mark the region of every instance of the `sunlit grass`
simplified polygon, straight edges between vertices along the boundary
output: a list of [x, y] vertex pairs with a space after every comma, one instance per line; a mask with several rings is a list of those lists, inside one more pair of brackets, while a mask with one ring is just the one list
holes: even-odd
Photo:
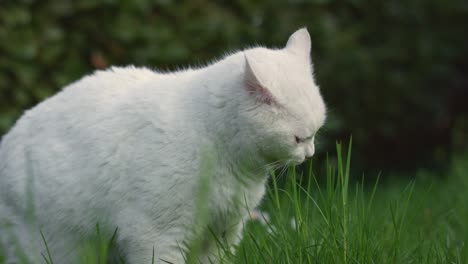
[[[468, 237], [468, 178], [468, 165], [463, 159], [455, 160], [444, 177], [436, 177], [430, 173], [422, 173], [409, 182], [401, 180], [383, 184], [364, 184], [361, 178], [350, 174], [351, 154], [351, 145], [344, 151], [341, 144], [337, 144], [337, 161], [329, 161], [325, 164], [324, 175], [315, 175], [312, 163], [306, 164], [301, 171], [291, 168], [282, 175], [272, 173], [266, 199], [260, 209], [260, 219], [250, 221], [245, 225], [244, 238], [233, 255], [222, 242], [219, 250], [225, 257], [219, 262], [226, 263], [434, 263], [468, 263], [468, 250], [466, 244]], [[124, 263], [124, 259], [115, 257], [109, 262], [112, 241], [115, 236], [102, 238], [97, 225], [97, 236], [80, 248], [80, 263]], [[53, 263], [53, 256], [46, 253], [43, 258], [33, 263]], [[196, 263], [197, 246], [188, 256], [188, 262]], [[2, 254], [0, 249], [0, 263], [2, 263]]]

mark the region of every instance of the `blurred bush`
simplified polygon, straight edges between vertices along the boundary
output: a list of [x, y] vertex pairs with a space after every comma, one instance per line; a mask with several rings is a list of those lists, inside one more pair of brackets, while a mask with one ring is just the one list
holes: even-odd
[[258, 43], [270, 46], [283, 46], [290, 33], [302, 26], [307, 26], [313, 38], [313, 54], [316, 77], [329, 107], [329, 120], [321, 138], [322, 151], [333, 149], [335, 139], [347, 139], [352, 133], [357, 156], [361, 161], [378, 168], [421, 166], [420, 161], [442, 161], [456, 148], [464, 148], [468, 138], [468, 76], [468, 47], [465, 32], [468, 28], [468, 0], [365, 1], [357, 0], [224, 1], [215, 2], [202, 0], [181, 2], [168, 0], [82, 0], [68, 1], [2, 0], [0, 6], [0, 133], [6, 132], [23, 110], [29, 108], [59, 90], [63, 86], [96, 69], [114, 65], [136, 64], [165, 69], [172, 69], [189, 64], [200, 64], [220, 56], [227, 51]]

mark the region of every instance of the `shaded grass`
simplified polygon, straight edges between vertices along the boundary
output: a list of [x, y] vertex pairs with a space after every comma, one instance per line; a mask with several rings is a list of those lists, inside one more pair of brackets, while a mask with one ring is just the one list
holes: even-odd
[[[381, 186], [378, 181], [372, 186], [365, 185], [363, 179], [350, 176], [351, 152], [351, 145], [344, 151], [341, 144], [337, 144], [337, 162], [328, 161], [325, 165], [325, 175], [314, 175], [312, 163], [308, 163], [301, 172], [292, 167], [282, 175], [276, 175], [273, 171], [265, 201], [261, 207], [263, 214], [261, 221], [251, 221], [247, 223], [244, 232], [244, 238], [233, 256], [223, 241], [219, 241], [219, 253], [224, 256], [221, 263], [468, 263], [467, 239], [468, 209], [467, 195], [468, 185], [468, 165], [464, 158], [454, 160], [444, 178], [436, 177], [429, 172], [421, 172], [415, 179], [408, 182], [391, 182]], [[97, 236], [83, 245], [81, 252], [81, 263], [124, 263], [122, 258], [110, 260], [109, 253], [117, 231], [110, 238], [102, 238], [97, 225]], [[193, 263], [199, 250], [196, 245], [188, 257], [188, 262]], [[52, 263], [53, 256], [47, 254], [37, 263]], [[287, 183], [278, 185], [280, 177]], [[318, 183], [322, 178], [326, 179], [324, 185]], [[2, 252], [0, 247], [0, 263], [2, 263]]]

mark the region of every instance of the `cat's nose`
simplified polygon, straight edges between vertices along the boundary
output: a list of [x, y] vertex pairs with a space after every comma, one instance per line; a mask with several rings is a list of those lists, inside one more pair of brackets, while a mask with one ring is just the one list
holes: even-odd
[[309, 144], [306, 148], [306, 156], [307, 158], [311, 158], [314, 154], [315, 153], [315, 149], [314, 144]]

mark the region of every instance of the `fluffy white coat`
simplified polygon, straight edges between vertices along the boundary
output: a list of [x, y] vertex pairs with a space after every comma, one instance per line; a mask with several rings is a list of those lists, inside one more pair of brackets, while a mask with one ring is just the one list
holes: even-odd
[[[96, 232], [96, 223], [111, 229], [118, 227], [117, 243], [130, 263], [151, 263], [154, 248], [157, 262], [183, 263], [185, 253], [193, 240], [202, 239], [201, 261], [206, 263], [216, 251], [216, 244], [211, 232], [233, 245], [240, 240], [244, 220], [248, 219], [248, 211], [256, 207], [264, 196], [267, 166], [291, 163], [297, 164], [314, 154], [314, 134], [324, 122], [325, 106], [313, 78], [310, 57], [310, 38], [306, 29], [300, 29], [292, 35], [284, 49], [252, 48], [232, 54], [206, 67], [170, 73], [159, 73], [144, 68], [126, 67], [99, 71], [68, 86], [62, 91], [26, 112], [3, 138], [0, 147], [0, 241], [7, 246], [7, 260], [14, 262], [17, 248], [23, 248], [34, 263], [41, 260], [40, 253], [46, 254], [40, 231], [44, 234], [55, 263], [70, 263], [76, 253], [76, 246], [85, 237]], [[197, 223], [200, 200], [208, 212], [206, 224]]]

